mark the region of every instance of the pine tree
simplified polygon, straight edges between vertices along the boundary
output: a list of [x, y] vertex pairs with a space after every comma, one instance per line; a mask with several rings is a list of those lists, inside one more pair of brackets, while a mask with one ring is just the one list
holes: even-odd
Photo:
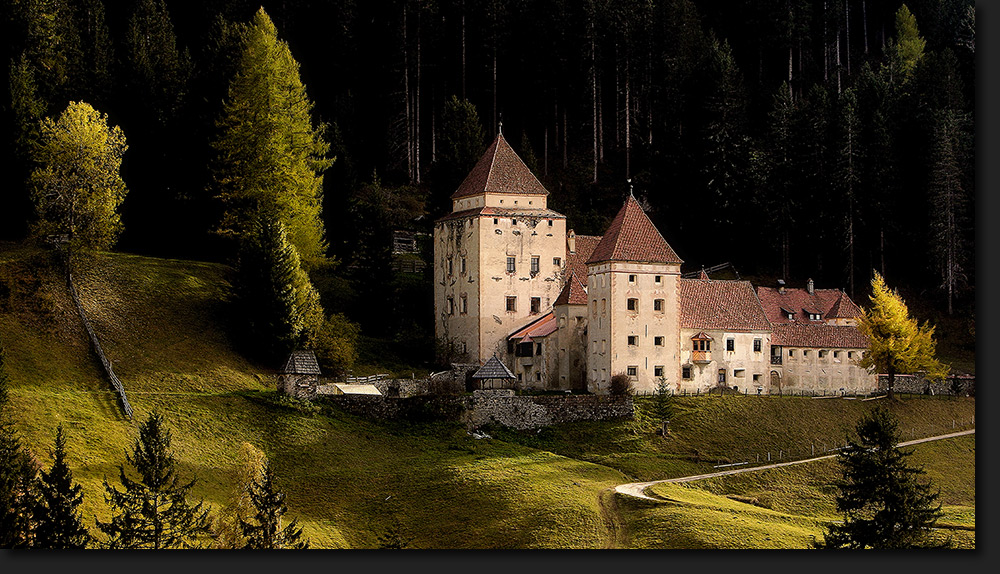
[[899, 80], [903, 84], [911, 78], [919, 60], [923, 57], [926, 42], [920, 35], [915, 17], [904, 3], [896, 12], [895, 27], [896, 36], [891, 53], [891, 68], [900, 75]]
[[175, 117], [184, 96], [191, 66], [188, 55], [178, 48], [173, 26], [164, 0], [138, 0], [129, 21], [125, 41], [130, 103], [149, 110], [151, 118], [162, 126]]
[[86, 547], [90, 539], [89, 532], [83, 524], [78, 508], [83, 502], [82, 486], [74, 483], [72, 472], [66, 463], [65, 435], [60, 424], [56, 433], [52, 466], [48, 472], [42, 470], [40, 474], [38, 503], [35, 507], [33, 515], [35, 532], [33, 547], [51, 549], [76, 549]]
[[963, 231], [968, 223], [967, 209], [968, 199], [963, 188], [963, 175], [960, 167], [962, 132], [961, 116], [950, 108], [936, 114], [928, 194], [930, 202], [931, 250], [942, 281], [940, 286], [947, 294], [947, 311], [950, 316], [953, 312], [953, 301], [956, 289], [966, 281], [965, 268], [969, 251], [963, 240]]
[[4, 366], [4, 353], [0, 347], [0, 548], [25, 548], [31, 545], [32, 531], [31, 510], [34, 506], [37, 466], [21, 442], [12, 422], [8, 391], [8, 379]]
[[480, 158], [485, 148], [485, 135], [475, 106], [468, 101], [452, 96], [444, 105], [439, 129], [437, 158], [431, 168], [431, 180], [433, 192], [431, 212], [434, 217], [450, 212], [451, 206], [450, 197], [456, 190], [466, 176]]
[[263, 471], [249, 485], [248, 493], [253, 511], [252, 521], [240, 520], [241, 531], [246, 540], [245, 549], [307, 549], [310, 543], [302, 538], [302, 530], [294, 519], [282, 528], [282, 516], [288, 512], [285, 502], [285, 494], [277, 490], [274, 484], [274, 474], [269, 462], [265, 461]]
[[870, 344], [859, 363], [860, 367], [887, 373], [888, 379], [887, 387], [889, 400], [894, 399], [894, 382], [896, 374], [922, 372], [927, 379], [942, 380], [950, 369], [935, 358], [934, 327], [928, 323], [918, 326], [916, 319], [910, 318], [908, 309], [898, 292], [889, 290], [881, 276], [875, 271], [872, 281], [871, 307], [865, 311], [858, 327]]
[[859, 178], [859, 161], [860, 145], [858, 139], [858, 125], [856, 93], [853, 87], [843, 91], [839, 101], [834, 132], [833, 166], [831, 188], [835, 196], [839, 197], [842, 210], [839, 217], [834, 219], [841, 222], [841, 231], [842, 249], [845, 254], [845, 266], [847, 277], [847, 292], [853, 298], [855, 293], [855, 280], [857, 241], [857, 222]]
[[324, 256], [326, 248], [321, 214], [323, 173], [334, 161], [326, 156], [330, 146], [324, 139], [324, 125], [314, 125], [311, 115], [314, 107], [299, 76], [299, 65], [293, 57], [286, 42], [278, 39], [276, 28], [262, 8], [244, 31], [243, 48], [237, 72], [230, 85], [222, 116], [217, 123], [218, 136], [213, 144], [217, 156], [214, 162], [213, 186], [226, 209], [219, 230], [239, 238], [245, 236], [256, 218], [278, 218], [285, 227], [289, 240], [303, 258], [310, 259]]
[[262, 353], [267, 360], [274, 361], [282, 360], [293, 349], [311, 346], [320, 333], [324, 320], [324, 313], [318, 294], [301, 265], [297, 250], [290, 242], [280, 221], [268, 219], [257, 219], [242, 243], [237, 266], [235, 288], [237, 315], [243, 323], [245, 339], [250, 350]]
[[73, 244], [99, 249], [109, 249], [115, 244], [122, 227], [118, 210], [128, 191], [120, 175], [122, 159], [127, 147], [122, 130], [116, 126], [109, 127], [106, 114], [102, 114], [85, 102], [71, 102], [56, 121], [46, 117], [41, 126], [41, 143], [37, 148], [35, 159], [39, 167], [34, 170], [29, 181], [38, 218], [33, 232], [38, 236], [56, 233], [69, 234]]
[[850, 437], [847, 446], [838, 456], [843, 478], [837, 483], [839, 493], [836, 498], [837, 510], [844, 516], [843, 524], [832, 524], [827, 529], [824, 542], [817, 545], [822, 548], [865, 549], [902, 549], [926, 546], [927, 532], [941, 515], [941, 504], [935, 504], [939, 494], [931, 491], [930, 483], [918, 481], [918, 477], [924, 472], [922, 468], [910, 466], [906, 459], [913, 453], [897, 448], [899, 441], [898, 422], [885, 408], [879, 407], [862, 416], [855, 428], [857, 439]]
[[209, 534], [208, 509], [202, 509], [203, 501], [191, 507], [187, 500], [188, 493], [195, 484], [195, 479], [182, 484], [175, 470], [175, 460], [170, 448], [171, 434], [160, 414], [154, 411], [140, 427], [140, 435], [135, 441], [131, 455], [126, 455], [126, 460], [139, 477], [138, 481], [129, 478], [123, 465], [119, 466], [120, 481], [124, 489], [119, 491], [104, 479], [105, 499], [113, 512], [110, 522], [97, 521], [98, 528], [109, 537], [106, 546], [111, 549], [163, 549], [199, 547], [201, 538]]

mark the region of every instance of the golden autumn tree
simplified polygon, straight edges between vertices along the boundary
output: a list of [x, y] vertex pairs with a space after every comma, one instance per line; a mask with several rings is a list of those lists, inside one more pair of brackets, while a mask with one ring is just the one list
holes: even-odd
[[861, 367], [887, 374], [888, 378], [887, 387], [889, 400], [894, 398], [893, 392], [895, 375], [922, 372], [929, 380], [942, 380], [947, 374], [950, 368], [935, 358], [936, 343], [934, 337], [935, 328], [927, 322], [919, 326], [916, 319], [910, 317], [907, 306], [896, 290], [890, 290], [876, 271], [872, 283], [871, 307], [865, 311], [858, 327], [869, 343], [868, 349], [859, 363]]

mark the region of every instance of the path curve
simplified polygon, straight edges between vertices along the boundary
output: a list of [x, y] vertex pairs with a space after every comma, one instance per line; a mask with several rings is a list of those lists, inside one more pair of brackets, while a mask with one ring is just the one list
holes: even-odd
[[[646, 494], [645, 490], [650, 486], [661, 483], [680, 483], [716, 477], [774, 468], [817, 461], [836, 457], [837, 453], [818, 457], [773, 464], [735, 469], [711, 473], [645, 482], [640, 482], [617, 485], [615, 491], [621, 494], [649, 501], [662, 502], [663, 498], [653, 497]], [[905, 447], [921, 443], [975, 434], [975, 429], [963, 431], [908, 441], [900, 443], [896, 447]]]

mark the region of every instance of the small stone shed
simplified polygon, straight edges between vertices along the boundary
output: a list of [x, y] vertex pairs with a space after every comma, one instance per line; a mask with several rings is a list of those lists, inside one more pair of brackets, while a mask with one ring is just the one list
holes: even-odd
[[314, 353], [310, 350], [297, 350], [290, 354], [278, 377], [277, 390], [297, 398], [310, 399], [316, 397], [321, 371]]
[[513, 382], [516, 378], [508, 368], [494, 355], [472, 376], [473, 380], [479, 381], [481, 389], [485, 389], [485, 382], [489, 380], [490, 388], [494, 388], [494, 382], [500, 381], [500, 388], [506, 388], [508, 382]]

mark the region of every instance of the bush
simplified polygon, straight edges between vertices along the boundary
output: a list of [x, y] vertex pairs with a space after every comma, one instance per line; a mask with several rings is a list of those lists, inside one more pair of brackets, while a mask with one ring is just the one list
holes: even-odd
[[328, 375], [337, 376], [347, 372], [354, 364], [358, 356], [357, 347], [360, 330], [358, 326], [341, 313], [334, 313], [324, 322], [313, 338], [312, 343], [315, 353], [323, 371]]
[[634, 387], [630, 377], [627, 374], [619, 373], [611, 377], [610, 388], [610, 392], [612, 395], [619, 396], [630, 395], [634, 393]]

